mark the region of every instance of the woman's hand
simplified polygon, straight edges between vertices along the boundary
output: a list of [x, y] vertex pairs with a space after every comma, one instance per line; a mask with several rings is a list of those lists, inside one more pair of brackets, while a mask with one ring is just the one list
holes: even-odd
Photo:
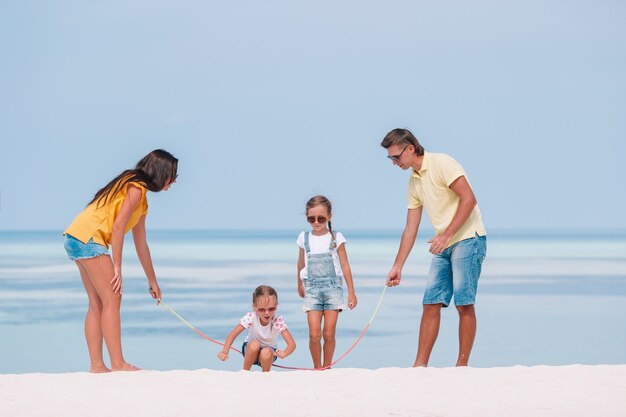
[[305, 294], [304, 286], [303, 285], [301, 281], [299, 279], [298, 286], [298, 295], [302, 298], [304, 298]]
[[121, 266], [114, 266], [114, 275], [110, 282], [111, 285], [114, 293], [117, 294], [122, 294], [122, 283]]
[[274, 353], [275, 356], [280, 358], [283, 359], [287, 356], [283, 350], [277, 349]]
[[150, 284], [149, 291], [149, 292], [152, 297], [152, 298], [157, 300], [157, 304], [159, 304], [161, 299], [161, 291], [159, 286], [155, 280], [154, 282]]
[[221, 361], [226, 361], [229, 357], [228, 353], [224, 351], [222, 351], [218, 353], [217, 356]]

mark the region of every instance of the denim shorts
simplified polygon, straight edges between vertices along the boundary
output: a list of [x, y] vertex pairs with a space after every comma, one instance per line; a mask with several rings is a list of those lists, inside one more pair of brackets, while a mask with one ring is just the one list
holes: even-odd
[[110, 255], [105, 246], [93, 242], [91, 238], [86, 244], [68, 234], [64, 234], [64, 246], [70, 260], [88, 259], [103, 255]]
[[[245, 359], [245, 353], [248, 342], [244, 342], [241, 349], [242, 355]], [[257, 361], [254, 362], [253, 365], [262, 366], [258, 358]], [[277, 348], [273, 347], [270, 346], [275, 354], [276, 350], [277, 352]], [[275, 356], [273, 356], [273, 358], [272, 362], [275, 362], [277, 357]]]
[[314, 311], [337, 310], [342, 311], [345, 307], [343, 299], [343, 290], [341, 277], [334, 277], [307, 279], [303, 280], [305, 294], [303, 308], [303, 312]]
[[480, 276], [482, 263], [486, 255], [486, 236], [477, 236], [457, 242], [440, 254], [434, 255], [429, 272], [429, 276], [424, 295], [423, 304], [442, 304], [447, 308], [454, 294], [454, 302], [456, 306], [473, 305], [475, 301], [478, 281]]

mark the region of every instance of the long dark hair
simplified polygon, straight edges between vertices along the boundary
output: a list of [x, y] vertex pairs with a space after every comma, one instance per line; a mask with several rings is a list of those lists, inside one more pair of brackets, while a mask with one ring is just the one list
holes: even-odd
[[[305, 215], [307, 215], [310, 209], [319, 205], [323, 205], [327, 210], [328, 214], [331, 215], [332, 213], [332, 205], [329, 199], [322, 195], [317, 195], [310, 198], [306, 204], [306, 208]], [[328, 227], [331, 234], [332, 242], [332, 247], [335, 248], [337, 247], [335, 236], [332, 229], [332, 224], [330, 219], [328, 219]]]
[[129, 182], [136, 182], [142, 184], [151, 191], [156, 192], [163, 190], [168, 184], [176, 179], [177, 175], [177, 171], [178, 159], [165, 150], [158, 149], [149, 153], [139, 161], [134, 169], [129, 169], [125, 170], [97, 192], [93, 198], [87, 205], [97, 202], [98, 206], [105, 204], [113, 196], [123, 189]]

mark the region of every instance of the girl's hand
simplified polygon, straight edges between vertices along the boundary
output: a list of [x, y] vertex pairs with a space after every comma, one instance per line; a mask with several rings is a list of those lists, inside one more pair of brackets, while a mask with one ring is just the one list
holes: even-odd
[[283, 359], [286, 357], [285, 352], [279, 349], [274, 352], [274, 354], [275, 356], [280, 358]]
[[352, 309], [356, 307], [358, 303], [357, 297], [356, 297], [355, 293], [349, 293], [348, 296], [348, 305], [350, 309]]
[[298, 295], [302, 298], [304, 298], [305, 294], [304, 286], [303, 286], [302, 282], [299, 282], [298, 285]]
[[229, 357], [228, 353], [224, 351], [222, 351], [218, 353], [217, 356], [221, 361], [226, 361]]
[[159, 304], [162, 296], [160, 288], [156, 281], [154, 281], [154, 282], [150, 284], [149, 291], [149, 292], [152, 297], [152, 298], [157, 300], [157, 304]]
[[117, 294], [122, 294], [122, 284], [121, 267], [114, 266], [114, 275], [110, 282], [111, 285], [114, 293]]

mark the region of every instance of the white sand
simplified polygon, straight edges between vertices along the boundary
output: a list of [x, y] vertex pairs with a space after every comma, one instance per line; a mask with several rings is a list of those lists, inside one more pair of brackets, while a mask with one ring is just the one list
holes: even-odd
[[389, 368], [376, 370], [352, 369], [337, 369], [321, 372], [304, 371], [263, 373], [259, 372], [230, 372], [213, 370], [119, 373], [96, 375], [85, 373], [0, 375], [0, 417], [65, 416], [70, 417], [115, 416], [166, 416], [170, 417], [249, 416], [271, 417], [324, 416], [449, 416], [478, 417], [579, 416], [626, 417], [626, 365], [572, 365], [558, 367], [549, 366], [498, 368]]

